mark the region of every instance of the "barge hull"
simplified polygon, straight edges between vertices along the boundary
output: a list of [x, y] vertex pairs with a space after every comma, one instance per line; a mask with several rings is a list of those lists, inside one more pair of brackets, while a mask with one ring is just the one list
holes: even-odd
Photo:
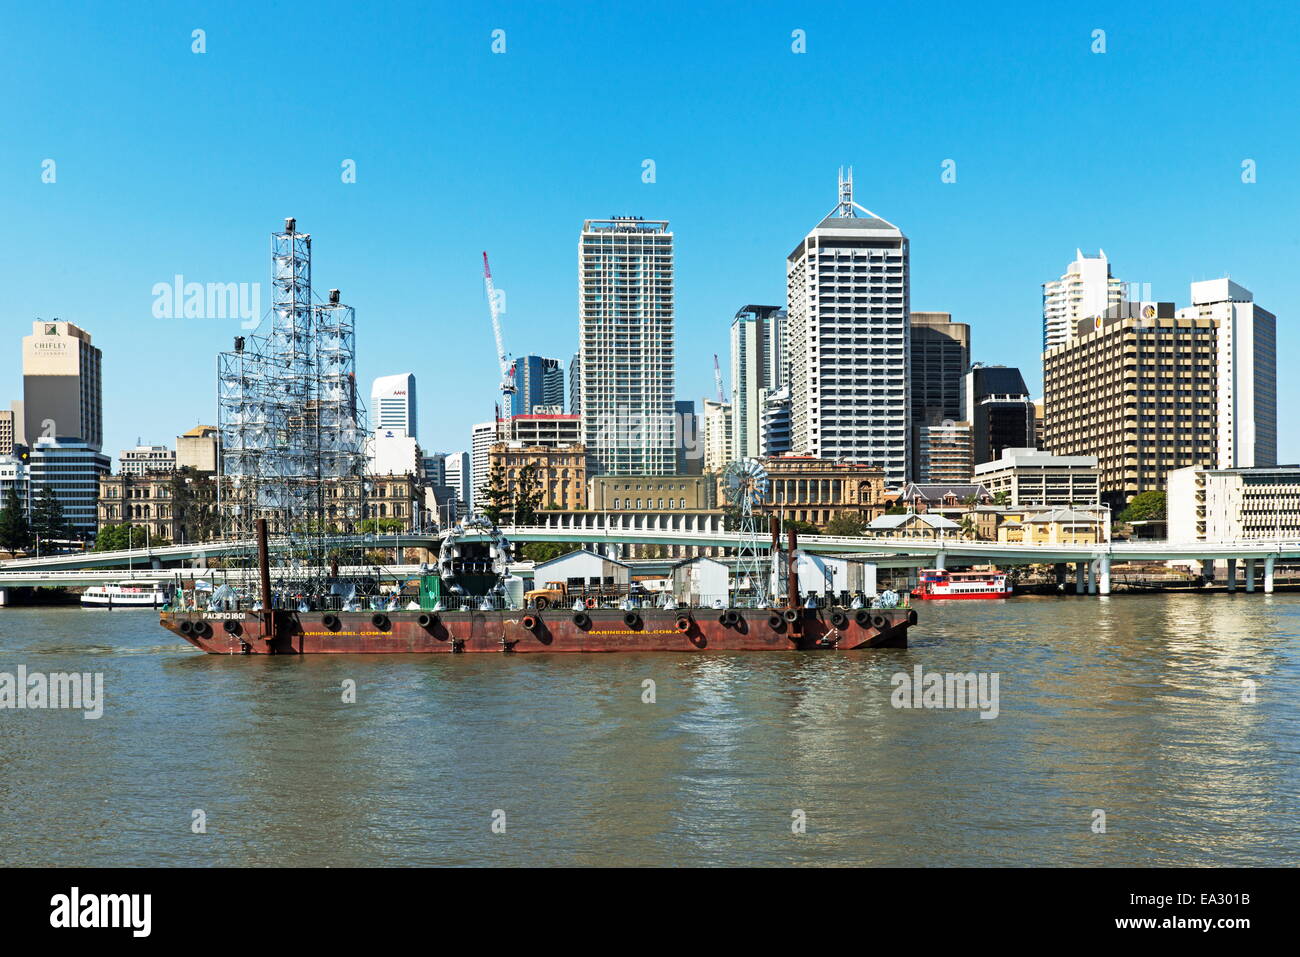
[[850, 650], [907, 646], [907, 630], [915, 621], [915, 611], [903, 608], [868, 611], [861, 623], [848, 610], [838, 626], [824, 610], [798, 610], [795, 622], [775, 621], [782, 612], [745, 608], [733, 624], [723, 623], [717, 610], [696, 609], [688, 613], [649, 609], [636, 613], [630, 624], [622, 611], [593, 610], [580, 622], [569, 612], [530, 613], [526, 611], [421, 613], [412, 611], [331, 613], [275, 611], [273, 623], [264, 621], [261, 612], [163, 612], [159, 624], [209, 654], [314, 654], [563, 653]]

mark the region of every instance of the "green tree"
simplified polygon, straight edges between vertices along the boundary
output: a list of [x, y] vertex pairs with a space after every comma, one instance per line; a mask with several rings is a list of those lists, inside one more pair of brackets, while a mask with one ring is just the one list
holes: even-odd
[[66, 537], [67, 529], [62, 505], [49, 486], [44, 486], [32, 509], [31, 527], [34, 534], [44, 541]]
[[11, 553], [28, 548], [31, 543], [31, 531], [15, 487], [11, 486], [7, 491], [3, 508], [0, 511], [0, 547]]
[[862, 536], [865, 531], [865, 524], [859, 515], [847, 513], [841, 513], [829, 521], [825, 527], [826, 534], [835, 536], [850, 537]]
[[147, 542], [151, 544], [156, 542], [149, 537], [144, 526], [133, 525], [129, 523], [123, 523], [118, 525], [105, 525], [98, 530], [94, 547], [95, 552], [123, 550], [130, 548], [143, 548]]
[[188, 542], [203, 542], [215, 539], [219, 532], [219, 519], [211, 498], [200, 495], [198, 490], [206, 488], [207, 480], [193, 467], [187, 466], [175, 471], [170, 481], [170, 492], [173, 519]]
[[397, 518], [369, 518], [361, 521], [358, 528], [362, 534], [375, 533], [388, 533], [402, 531], [404, 527], [404, 520]]
[[1001, 490], [993, 495], [993, 504], [1000, 507], [1008, 506], [1010, 502], [1010, 493], [1006, 490]]
[[495, 463], [490, 468], [487, 484], [480, 488], [475, 495], [476, 501], [480, 499], [485, 503], [480, 510], [493, 524], [500, 525], [502, 516], [510, 511], [512, 503], [505, 469], [500, 463]]
[[535, 562], [545, 562], [557, 557], [569, 550], [569, 546], [561, 543], [551, 542], [529, 542], [521, 545], [520, 554], [523, 559]]
[[536, 465], [530, 462], [524, 465], [518, 472], [514, 493], [512, 507], [513, 524], [522, 525], [531, 525], [535, 520], [536, 512], [543, 500], [543, 493], [539, 471]]
[[1137, 494], [1117, 517], [1119, 521], [1125, 523], [1144, 521], [1163, 520], [1166, 516], [1166, 493], [1161, 490], [1153, 490]]

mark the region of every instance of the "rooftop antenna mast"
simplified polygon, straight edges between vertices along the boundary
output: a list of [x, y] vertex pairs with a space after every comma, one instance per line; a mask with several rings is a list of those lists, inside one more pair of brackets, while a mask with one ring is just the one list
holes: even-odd
[[853, 199], [853, 173], [852, 166], [848, 166], [846, 175], [844, 166], [839, 168], [839, 203], [837, 209], [837, 216], [845, 218], [853, 218], [857, 216]]
[[501, 320], [501, 298], [495, 289], [489, 266], [488, 255], [485, 250], [483, 254], [484, 272], [484, 280], [489, 306], [498, 362], [501, 373], [502, 410], [499, 425], [502, 440], [509, 440], [511, 434], [510, 421], [514, 393], [516, 393], [515, 366], [510, 360], [505, 348]]

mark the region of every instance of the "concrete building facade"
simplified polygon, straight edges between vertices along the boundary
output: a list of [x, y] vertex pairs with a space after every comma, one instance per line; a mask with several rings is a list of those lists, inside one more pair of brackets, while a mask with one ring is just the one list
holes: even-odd
[[675, 395], [674, 284], [673, 236], [666, 221], [648, 221], [634, 216], [584, 222], [579, 245], [579, 323], [581, 398], [584, 439], [595, 473], [615, 475], [672, 474], [676, 464], [673, 410]]
[[1097, 460], [1095, 456], [1060, 456], [1029, 448], [1005, 449], [999, 459], [974, 467], [974, 480], [995, 496], [1005, 492], [1007, 506], [1017, 507], [1028, 505], [1051, 506], [1096, 505], [1100, 503], [1100, 481]]
[[899, 228], [853, 202], [852, 173], [840, 178], [840, 202], [787, 256], [787, 318], [790, 352], [792, 453], [883, 467], [890, 483], [902, 484], [909, 468], [910, 401], [909, 397], [910, 307], [909, 243]]
[[1064, 344], [1074, 337], [1078, 321], [1104, 315], [1108, 308], [1119, 305], [1125, 301], [1125, 283], [1112, 277], [1109, 262], [1103, 249], [1097, 257], [1086, 257], [1081, 250], [1076, 250], [1076, 258], [1068, 267], [1060, 279], [1043, 283], [1043, 352]]

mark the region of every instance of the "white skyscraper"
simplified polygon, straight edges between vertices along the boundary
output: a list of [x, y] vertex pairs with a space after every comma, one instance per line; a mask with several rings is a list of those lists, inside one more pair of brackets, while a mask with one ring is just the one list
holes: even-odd
[[1077, 320], [1104, 315], [1110, 306], [1119, 305], [1125, 301], [1125, 283], [1111, 276], [1109, 262], [1103, 249], [1097, 257], [1087, 257], [1076, 248], [1076, 260], [1069, 265], [1061, 279], [1043, 283], [1043, 351], [1062, 345], [1074, 337]]
[[443, 459], [443, 478], [446, 484], [455, 490], [458, 501], [467, 509], [473, 508], [473, 486], [471, 454], [463, 451], [446, 453]]
[[852, 171], [840, 177], [839, 203], [799, 244], [787, 258], [788, 339], [790, 348], [792, 453], [883, 467], [889, 484], [900, 486], [906, 481], [908, 464], [910, 308], [909, 243], [901, 230], [852, 201]]
[[1212, 318], [1216, 320], [1218, 469], [1269, 467], [1277, 466], [1276, 343], [1276, 319], [1273, 314], [1255, 305], [1251, 291], [1226, 278], [1191, 283], [1191, 306], [1178, 311], [1179, 318]]
[[370, 410], [372, 428], [378, 433], [389, 431], [417, 439], [416, 384], [415, 375], [408, 373], [378, 377], [372, 385]]
[[706, 398], [702, 400], [703, 470], [711, 472], [720, 472], [735, 459], [733, 436], [733, 420], [731, 404]]
[[772, 356], [776, 318], [785, 311], [775, 306], [747, 305], [737, 312], [731, 326], [732, 424], [733, 451], [736, 458], [755, 457], [760, 454], [764, 390], [772, 387], [772, 377], [775, 367]]
[[481, 501], [480, 493], [486, 485], [489, 477], [489, 454], [491, 446], [500, 439], [497, 422], [488, 422], [472, 425], [470, 461], [470, 472], [471, 486], [465, 502], [473, 511]]
[[676, 448], [674, 422], [675, 376], [673, 236], [666, 221], [646, 221], [632, 217], [585, 221], [579, 244], [579, 356], [581, 409], [585, 441], [594, 474], [629, 475], [661, 475], [675, 472]]

